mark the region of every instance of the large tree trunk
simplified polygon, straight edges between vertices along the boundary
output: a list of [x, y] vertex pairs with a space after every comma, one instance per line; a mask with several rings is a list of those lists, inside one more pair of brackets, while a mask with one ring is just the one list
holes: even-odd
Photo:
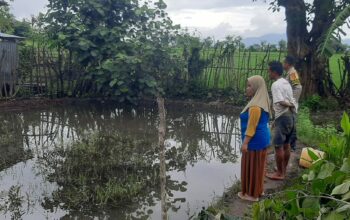
[[320, 39], [325, 31], [327, 30], [331, 23], [333, 15], [329, 11], [330, 5], [333, 1], [329, 0], [314, 0], [315, 12], [315, 16], [312, 25], [312, 30], [308, 33], [307, 26], [307, 9], [304, 0], [278, 0], [279, 5], [285, 8], [287, 27], [288, 50], [288, 54], [296, 57], [298, 61], [296, 66], [300, 73], [303, 86], [303, 96], [311, 95], [313, 94], [326, 95], [325, 83], [326, 69], [326, 60], [317, 56], [317, 51]]
[[301, 70], [300, 73], [302, 79], [303, 89], [303, 95], [305, 96], [314, 94], [318, 94], [322, 96], [326, 95], [325, 83], [326, 69], [327, 68], [326, 63], [327, 61], [317, 56], [317, 51], [311, 51], [309, 55], [307, 56], [300, 62], [301, 68], [298, 68]]
[[309, 53], [309, 49], [307, 43], [308, 36], [306, 16], [306, 8], [305, 4], [303, 0], [279, 0], [279, 4], [285, 8], [287, 27], [288, 51], [289, 55], [299, 58], [303, 58]]

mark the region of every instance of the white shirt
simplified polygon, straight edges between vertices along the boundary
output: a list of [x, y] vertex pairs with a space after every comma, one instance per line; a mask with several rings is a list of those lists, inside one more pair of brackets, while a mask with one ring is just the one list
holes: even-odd
[[273, 108], [275, 113], [275, 117], [276, 119], [289, 110], [289, 107], [283, 106], [279, 104], [279, 102], [286, 101], [287, 101], [295, 105], [296, 103], [293, 94], [292, 88], [290, 84], [286, 79], [282, 78], [280, 78], [272, 84], [271, 91], [272, 89], [273, 104]]

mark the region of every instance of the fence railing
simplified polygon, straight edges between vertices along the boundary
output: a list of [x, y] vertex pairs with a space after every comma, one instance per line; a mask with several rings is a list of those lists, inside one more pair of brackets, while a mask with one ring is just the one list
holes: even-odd
[[[73, 62], [73, 55], [68, 51], [57, 48], [52, 48], [44, 43], [33, 42], [32, 46], [26, 46], [21, 48], [19, 74], [17, 78], [16, 96], [29, 97], [40, 95], [54, 98], [59, 97], [71, 96], [75, 97], [80, 96], [84, 96], [94, 86], [93, 82], [89, 81], [84, 78], [85, 74], [84, 68]], [[273, 60], [282, 61], [287, 52], [280, 50], [281, 51], [272, 50], [268, 47], [263, 51], [256, 52], [245, 49], [240, 49], [223, 44], [218, 44], [214, 46], [201, 48], [201, 57], [206, 63], [204, 70], [195, 78], [203, 89], [220, 90], [231, 89], [240, 92], [244, 92], [247, 78], [253, 75], [262, 75], [269, 84], [268, 76], [268, 63]], [[327, 81], [330, 91], [332, 88], [334, 95], [342, 97], [350, 94], [350, 61], [349, 56], [344, 55], [337, 59], [337, 68], [334, 67], [334, 60], [332, 60], [333, 68], [329, 68], [329, 79], [333, 79]], [[194, 80], [189, 77], [184, 76], [188, 80]]]
[[285, 55], [285, 51], [273, 51], [268, 48], [264, 51], [254, 52], [247, 50], [240, 50], [233, 48], [229, 50], [225, 50], [225, 45], [221, 45], [220, 48], [216, 48], [214, 56], [210, 56], [213, 50], [211, 49], [204, 49], [204, 57], [207, 57], [209, 63], [202, 74], [200, 79], [202, 86], [217, 89], [224, 89], [231, 88], [240, 91], [244, 91], [247, 78], [253, 75], [260, 75], [267, 79], [268, 75], [268, 62], [275, 60], [281, 61]]
[[20, 66], [18, 80], [17, 84], [18, 96], [33, 96], [37, 95], [53, 97], [75, 96], [78, 91], [77, 88], [81, 86], [83, 77], [84, 70], [81, 66], [74, 63], [73, 61], [72, 54], [68, 51], [57, 48], [51, 48], [47, 45], [34, 42], [32, 46], [26, 46], [21, 49], [20, 58]]

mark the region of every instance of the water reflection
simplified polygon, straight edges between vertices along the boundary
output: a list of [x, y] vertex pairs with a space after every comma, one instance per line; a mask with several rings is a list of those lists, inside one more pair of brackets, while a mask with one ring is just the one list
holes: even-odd
[[[167, 146], [164, 152], [165, 164], [159, 164], [159, 157], [163, 153], [157, 148], [158, 138], [158, 125], [159, 121], [157, 108], [122, 109], [110, 104], [95, 104], [72, 106], [36, 111], [29, 111], [18, 113], [0, 113], [0, 130], [1, 170], [0, 175], [1, 191], [7, 192], [12, 185], [19, 185], [24, 196], [26, 191], [30, 196], [22, 207], [28, 207], [23, 215], [23, 219], [40, 219], [40, 217], [70, 219], [82, 217], [89, 219], [112, 219], [116, 217], [120, 219], [161, 219], [161, 193], [162, 189], [166, 191], [167, 212], [171, 219], [183, 219], [196, 212], [198, 208], [209, 203], [213, 196], [213, 192], [220, 194], [226, 184], [230, 184], [234, 176], [239, 174], [239, 169], [235, 170], [239, 151], [239, 126], [236, 114], [226, 115], [212, 111], [198, 111], [191, 109], [186, 109], [181, 106], [168, 108], [166, 121], [167, 129], [166, 140]], [[146, 141], [151, 144], [142, 150], [134, 151], [144, 162], [149, 161], [148, 165], [135, 167], [124, 176], [135, 175], [139, 178], [146, 178], [150, 180], [145, 190], [138, 196], [131, 201], [116, 207], [90, 212], [72, 209], [64, 204], [58, 204], [54, 202], [54, 195], [63, 187], [57, 180], [53, 182], [48, 181], [49, 176], [58, 168], [53, 165], [61, 156], [56, 154], [60, 149], [65, 150], [75, 142], [83, 139], [97, 132], [106, 135], [113, 135], [117, 134], [123, 137], [131, 137], [136, 140]], [[166, 167], [166, 182], [163, 189], [159, 181], [159, 171], [160, 165]], [[122, 162], [127, 162], [129, 157], [124, 157]]]
[[1, 134], [0, 141], [0, 170], [3, 170], [21, 161], [25, 160], [31, 156], [30, 151], [25, 146], [22, 140], [22, 136], [21, 117], [17, 114], [8, 114], [0, 115], [0, 136]]

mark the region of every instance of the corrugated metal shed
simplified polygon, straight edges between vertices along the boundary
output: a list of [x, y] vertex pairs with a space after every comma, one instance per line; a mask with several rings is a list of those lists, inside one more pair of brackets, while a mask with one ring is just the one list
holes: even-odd
[[11, 35], [3, 33], [0, 32], [0, 39], [11, 39], [18, 40], [25, 39], [23, 37], [15, 36], [16, 35]]
[[0, 32], [0, 90], [1, 88], [0, 96], [4, 97], [5, 96], [10, 96], [14, 93], [17, 80], [17, 76], [18, 64], [19, 58], [17, 46], [18, 40], [24, 39], [24, 38], [12, 35], [5, 34]]

